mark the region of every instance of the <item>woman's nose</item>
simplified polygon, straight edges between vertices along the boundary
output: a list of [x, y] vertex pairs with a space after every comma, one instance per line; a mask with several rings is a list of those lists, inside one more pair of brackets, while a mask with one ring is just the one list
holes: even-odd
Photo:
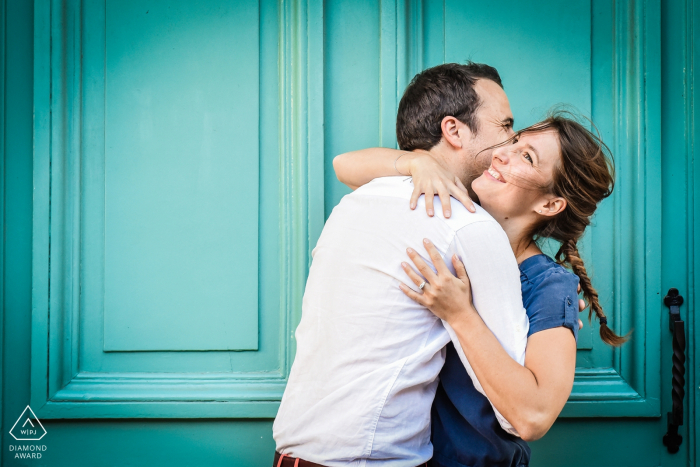
[[506, 147], [499, 147], [494, 150], [492, 154], [492, 163], [496, 162], [497, 161], [501, 163], [502, 164], [507, 164], [509, 159], [508, 156], [508, 152]]

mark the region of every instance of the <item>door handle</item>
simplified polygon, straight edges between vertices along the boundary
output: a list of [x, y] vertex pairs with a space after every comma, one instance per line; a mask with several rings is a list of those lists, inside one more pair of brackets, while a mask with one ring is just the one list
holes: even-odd
[[669, 453], [677, 453], [682, 442], [682, 437], [678, 432], [678, 427], [683, 424], [683, 401], [685, 393], [685, 354], [686, 344], [684, 322], [680, 315], [680, 306], [684, 303], [684, 299], [675, 288], [670, 288], [663, 302], [669, 309], [669, 328], [673, 335], [672, 342], [673, 349], [672, 384], [672, 411], [667, 413], [667, 432], [663, 437], [663, 442]]

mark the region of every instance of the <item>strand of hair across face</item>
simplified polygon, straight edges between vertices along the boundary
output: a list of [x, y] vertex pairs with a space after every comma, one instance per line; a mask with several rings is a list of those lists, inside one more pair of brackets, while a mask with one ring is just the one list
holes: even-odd
[[560, 264], [565, 263], [569, 264], [574, 273], [579, 277], [581, 286], [584, 296], [590, 307], [589, 314], [589, 323], [593, 312], [595, 313], [599, 320], [604, 319], [600, 324], [600, 335], [602, 340], [606, 343], [613, 346], [619, 346], [628, 340], [629, 333], [625, 336], [619, 336], [607, 326], [607, 318], [603, 311], [599, 301], [598, 293], [592, 285], [583, 262], [578, 251], [576, 239], [571, 239], [563, 242], [556, 256]]

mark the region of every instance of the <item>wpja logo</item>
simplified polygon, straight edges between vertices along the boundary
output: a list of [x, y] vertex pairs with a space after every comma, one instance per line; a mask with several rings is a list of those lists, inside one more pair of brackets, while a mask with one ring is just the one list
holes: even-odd
[[9, 432], [17, 441], [34, 441], [41, 440], [46, 435], [46, 431], [41, 423], [32, 410], [29, 405], [24, 410]]
[[[47, 433], [45, 429], [28, 404], [9, 432], [17, 441], [37, 441], [42, 439]], [[46, 445], [30, 444], [21, 444], [15, 445], [9, 444], [9, 451], [14, 453], [14, 459], [41, 459], [43, 454], [47, 449]]]

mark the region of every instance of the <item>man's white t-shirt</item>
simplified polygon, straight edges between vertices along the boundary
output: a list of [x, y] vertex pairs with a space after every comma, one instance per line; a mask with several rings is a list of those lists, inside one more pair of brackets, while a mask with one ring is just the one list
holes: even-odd
[[[511, 357], [523, 365], [529, 324], [522, 302], [519, 270], [506, 234], [495, 220], [479, 206], [473, 214], [453, 199], [451, 218], [443, 218], [439, 199], [435, 199], [435, 217], [427, 217], [422, 196], [416, 209], [409, 210], [409, 201], [413, 188], [412, 179], [405, 177], [386, 177], [375, 180], [343, 198], [329, 218], [316, 245], [303, 300], [301, 321], [296, 331], [297, 350], [288, 383], [272, 430], [278, 452], [329, 466], [416, 466], [431, 459], [430, 414], [440, 371], [444, 363], [446, 344], [452, 341], [477, 389], [484, 393], [451, 327], [399, 290], [399, 280], [418, 290], [401, 268], [401, 261], [410, 262], [405, 250], [411, 246], [431, 265], [422, 240], [429, 237], [454, 273], [450, 258], [455, 252], [463, 260], [470, 278], [474, 304], [485, 323]], [[515, 433], [511, 425], [496, 411], [500, 423], [508, 432]]]

